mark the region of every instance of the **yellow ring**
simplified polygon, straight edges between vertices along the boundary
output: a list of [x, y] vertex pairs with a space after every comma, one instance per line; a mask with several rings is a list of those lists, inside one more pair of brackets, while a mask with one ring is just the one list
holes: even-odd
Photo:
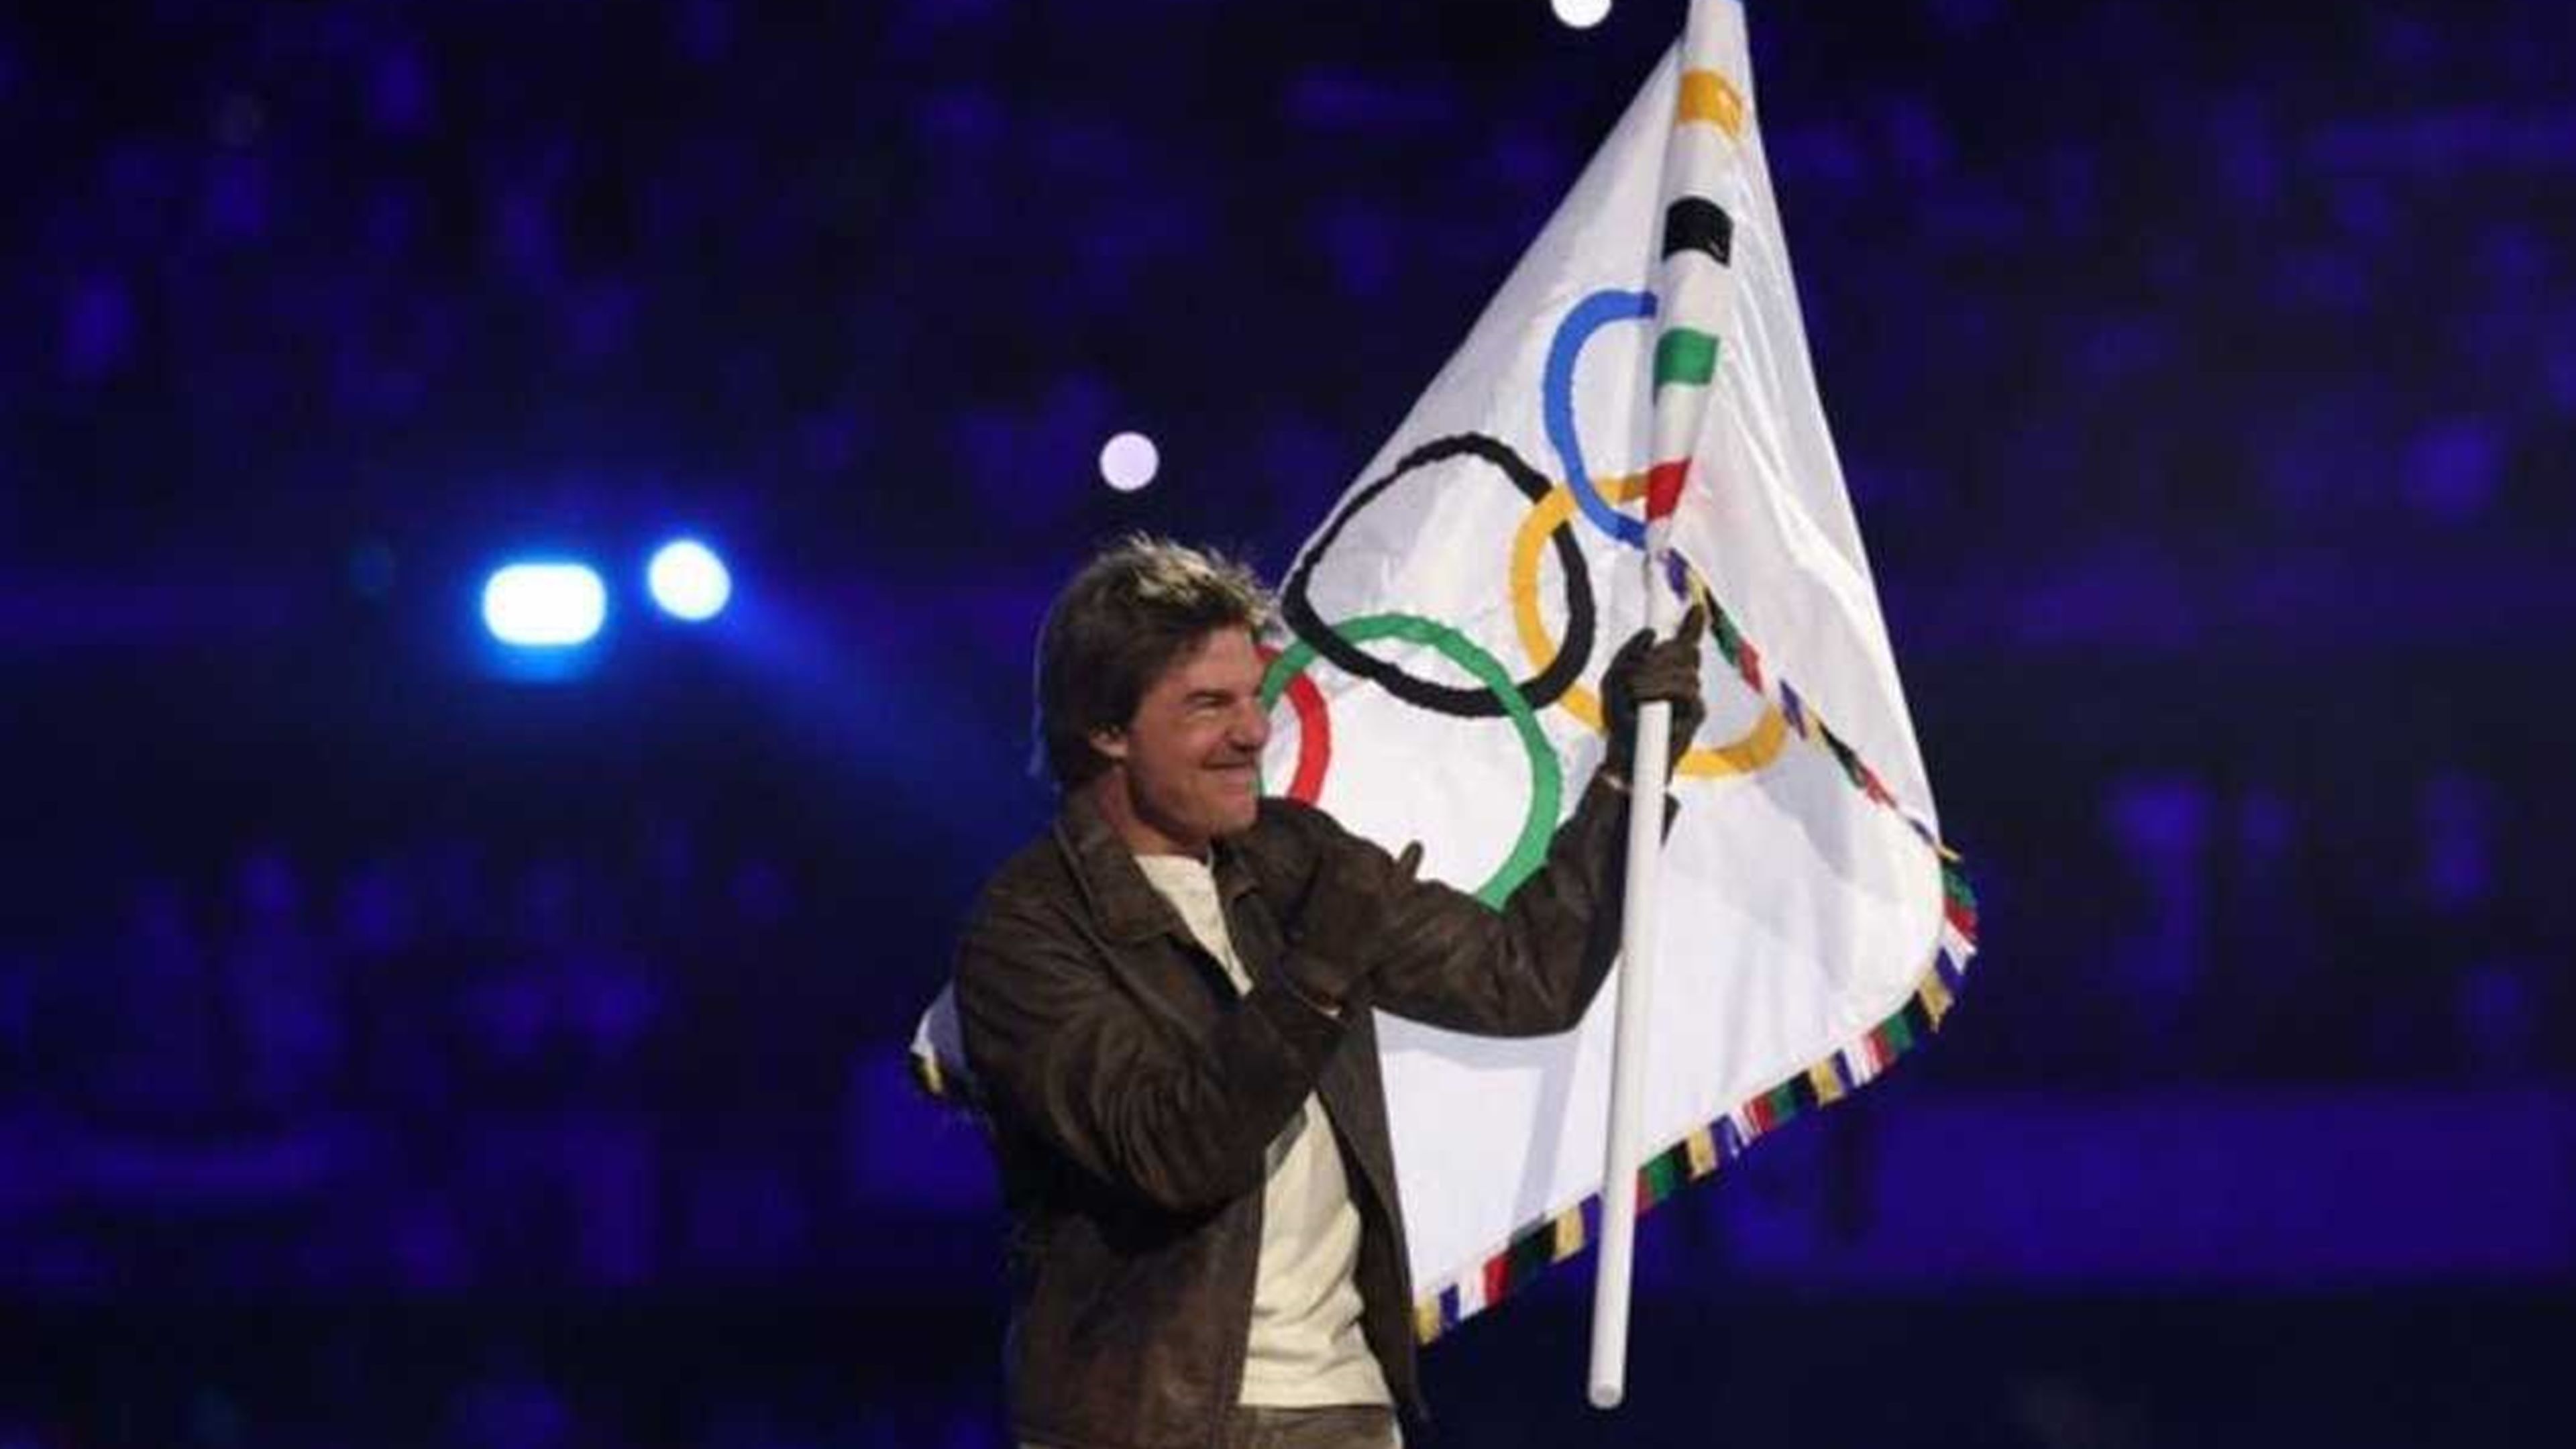
[[[1560, 482], [1529, 511], [1515, 537], [1510, 564], [1509, 584], [1517, 633], [1534, 669], [1545, 670], [1559, 653], [1559, 643], [1548, 636], [1540, 610], [1538, 585], [1541, 556], [1548, 536], [1571, 517], [1574, 496]], [[1742, 736], [1724, 745], [1694, 747], [1676, 765], [1676, 775], [1693, 778], [1719, 778], [1756, 772], [1771, 763], [1784, 749], [1788, 731], [1781, 711], [1765, 699], [1763, 713]], [[1579, 684], [1568, 687], [1557, 703], [1595, 733], [1605, 730], [1598, 694]], [[1646, 475], [1634, 474], [1597, 480], [1603, 495], [1615, 504], [1633, 501], [1646, 493]], [[1692, 591], [1702, 603], [1708, 602], [1705, 584], [1694, 571], [1690, 576]]]

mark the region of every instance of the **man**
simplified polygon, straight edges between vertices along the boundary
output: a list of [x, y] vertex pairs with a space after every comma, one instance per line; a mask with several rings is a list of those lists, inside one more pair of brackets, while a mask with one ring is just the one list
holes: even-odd
[[1697, 610], [1670, 641], [1631, 638], [1604, 673], [1610, 752], [1537, 870], [1498, 913], [1449, 887], [1412, 878], [1418, 847], [1395, 859], [1310, 806], [1259, 796], [1256, 767], [1269, 733], [1255, 635], [1269, 602], [1250, 572], [1214, 554], [1135, 537], [1094, 558], [1056, 599], [1041, 633], [1036, 686], [1042, 757], [1063, 794], [1059, 819], [990, 880], [964, 933], [954, 980], [966, 1062], [989, 1118], [1009, 1215], [1012, 1318], [1006, 1354], [1015, 1435], [1047, 1449], [1373, 1449], [1398, 1443], [1395, 1410], [1424, 1414], [1414, 1360], [1407, 1261], [1371, 1012], [1378, 1008], [1449, 1029], [1504, 1035], [1552, 1034], [1578, 1025], [1616, 955], [1632, 726], [1639, 701], [1670, 701], [1676, 759], [1700, 719]]

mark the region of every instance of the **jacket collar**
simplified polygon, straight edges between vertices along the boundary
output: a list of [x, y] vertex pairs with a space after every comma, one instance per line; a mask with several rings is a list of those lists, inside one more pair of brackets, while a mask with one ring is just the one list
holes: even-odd
[[[1076, 790], [1065, 793], [1053, 830], [1094, 922], [1112, 939], [1132, 943], [1166, 932], [1192, 940], [1175, 910], [1145, 876], [1132, 851], [1086, 792]], [[1256, 884], [1239, 842], [1221, 838], [1214, 843], [1212, 867], [1221, 900], [1230, 903]]]

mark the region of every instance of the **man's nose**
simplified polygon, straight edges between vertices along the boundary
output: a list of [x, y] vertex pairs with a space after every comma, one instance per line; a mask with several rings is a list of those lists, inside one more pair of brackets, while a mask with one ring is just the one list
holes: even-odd
[[1270, 733], [1269, 713], [1261, 704], [1256, 696], [1243, 704], [1235, 713], [1231, 735], [1232, 742], [1243, 748], [1258, 749], [1265, 745]]

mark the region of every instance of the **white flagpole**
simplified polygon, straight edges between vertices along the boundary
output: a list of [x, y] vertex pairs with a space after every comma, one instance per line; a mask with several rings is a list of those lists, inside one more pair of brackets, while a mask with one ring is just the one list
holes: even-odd
[[[1629, 777], [1632, 786], [1608, 1132], [1601, 1203], [1601, 1238], [1589, 1374], [1589, 1401], [1598, 1409], [1616, 1408], [1624, 1398], [1642, 1127], [1654, 946], [1659, 934], [1663, 802], [1668, 774], [1669, 704], [1642, 705]], [[1727, 313], [1723, 267], [1692, 285], [1688, 252], [1668, 247], [1658, 269], [1657, 333], [1677, 324], [1716, 332]], [[1690, 0], [1676, 64], [1687, 74], [1716, 72], [1722, 52], [1742, 53], [1738, 7]], [[1658, 382], [1653, 410], [1653, 458], [1659, 467], [1683, 465], [1694, 456], [1706, 397], [1697, 387], [1669, 391]], [[1647, 622], [1658, 639], [1669, 637], [1682, 609], [1667, 569], [1671, 523], [1669, 500], [1660, 513], [1650, 504], [1644, 538]], [[1685, 106], [1666, 145], [1658, 203], [1691, 193], [1695, 172], [1708, 163], [1709, 119], [1731, 132], [1731, 124]]]
[[[1671, 706], [1652, 700], [1639, 707], [1635, 747], [1628, 774], [1632, 786], [1623, 901], [1621, 960], [1613, 988], [1617, 992], [1609, 1128], [1601, 1203], [1601, 1230], [1589, 1373], [1589, 1400], [1598, 1409], [1616, 1408], [1624, 1398], [1627, 1332], [1629, 1324], [1653, 944], [1657, 938], [1660, 872]], [[1664, 527], [1650, 528], [1647, 553], [1647, 620], [1658, 639], [1671, 634], [1678, 604], [1664, 580]]]

